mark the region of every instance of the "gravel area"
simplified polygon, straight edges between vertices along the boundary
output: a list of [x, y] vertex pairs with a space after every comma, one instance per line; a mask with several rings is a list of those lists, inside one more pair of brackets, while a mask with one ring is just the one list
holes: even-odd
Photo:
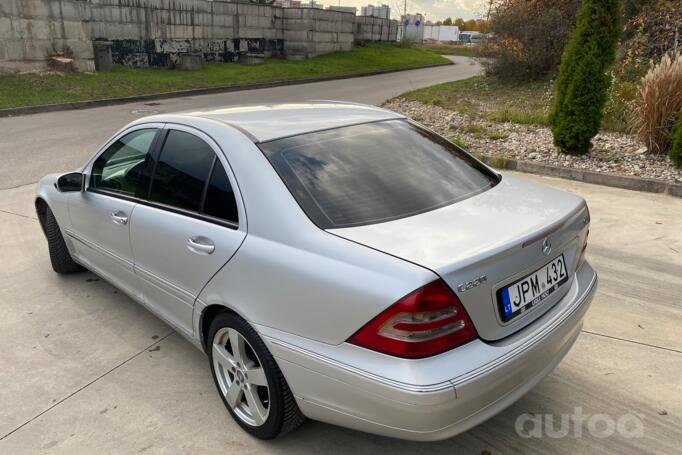
[[456, 142], [462, 143], [469, 151], [490, 156], [501, 156], [526, 161], [613, 174], [640, 177], [660, 180], [671, 183], [682, 183], [682, 169], [675, 169], [668, 157], [648, 154], [645, 147], [631, 135], [616, 133], [601, 133], [593, 139], [593, 148], [587, 155], [577, 156], [562, 154], [554, 145], [550, 129], [542, 126], [492, 122], [475, 118], [436, 106], [398, 98], [387, 102], [382, 106], [407, 116]]

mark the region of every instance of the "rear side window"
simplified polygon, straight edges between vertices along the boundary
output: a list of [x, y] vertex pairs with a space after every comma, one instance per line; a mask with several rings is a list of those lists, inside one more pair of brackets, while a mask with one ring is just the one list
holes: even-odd
[[285, 138], [260, 144], [261, 148], [301, 206], [314, 223], [324, 229], [348, 227], [384, 222], [418, 214], [445, 206], [478, 194], [498, 183], [498, 177], [479, 162], [448, 141], [428, 131], [403, 120], [392, 120], [351, 126]]
[[207, 215], [224, 220], [236, 223], [238, 222], [238, 215], [235, 196], [228, 177], [223, 167], [220, 162], [216, 160], [215, 166], [208, 184], [203, 210], [202, 212]]
[[182, 131], [170, 130], [167, 136], [160, 154], [155, 170], [149, 197], [150, 201], [155, 202], [182, 209], [198, 212], [200, 209], [204, 188], [209, 177], [215, 155], [211, 147], [202, 140], [191, 134]]

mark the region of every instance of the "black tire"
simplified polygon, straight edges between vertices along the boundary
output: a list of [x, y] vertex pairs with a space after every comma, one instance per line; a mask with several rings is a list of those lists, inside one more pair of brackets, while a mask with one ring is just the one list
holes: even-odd
[[48, 245], [50, 259], [53, 270], [57, 273], [62, 274], [68, 274], [81, 271], [83, 268], [72, 259], [64, 240], [57, 222], [50, 208], [46, 207], [44, 227]]
[[[268, 440], [285, 434], [299, 427], [306, 420], [297, 405], [294, 397], [281, 371], [264, 343], [253, 328], [241, 317], [231, 312], [226, 311], [218, 314], [211, 323], [208, 333], [207, 342], [207, 348], [211, 372], [218, 392], [226, 408], [233, 418], [245, 431], [259, 439]], [[269, 414], [266, 420], [262, 425], [257, 427], [250, 425], [243, 421], [234, 413], [220, 389], [213, 361], [213, 341], [217, 332], [224, 328], [235, 329], [246, 339], [257, 356], [266, 375], [269, 391]]]

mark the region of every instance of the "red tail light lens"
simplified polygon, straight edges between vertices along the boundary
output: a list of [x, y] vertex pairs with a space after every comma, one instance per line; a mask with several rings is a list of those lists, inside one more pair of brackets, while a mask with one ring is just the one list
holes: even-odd
[[348, 342], [373, 350], [403, 358], [422, 358], [432, 356], [454, 348], [477, 338], [477, 333], [462, 304], [454, 293], [443, 280], [439, 279], [408, 294], [369, 322], [351, 337]]

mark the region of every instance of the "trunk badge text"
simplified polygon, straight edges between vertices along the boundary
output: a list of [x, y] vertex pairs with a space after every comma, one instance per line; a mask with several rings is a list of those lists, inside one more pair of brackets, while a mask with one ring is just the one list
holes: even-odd
[[552, 247], [551, 243], [549, 239], [550, 238], [545, 238], [543, 241], [541, 246], [543, 255], [547, 256], [551, 253]]
[[487, 274], [457, 286], [457, 289], [459, 292], [463, 292], [478, 286], [486, 282], [487, 280]]

